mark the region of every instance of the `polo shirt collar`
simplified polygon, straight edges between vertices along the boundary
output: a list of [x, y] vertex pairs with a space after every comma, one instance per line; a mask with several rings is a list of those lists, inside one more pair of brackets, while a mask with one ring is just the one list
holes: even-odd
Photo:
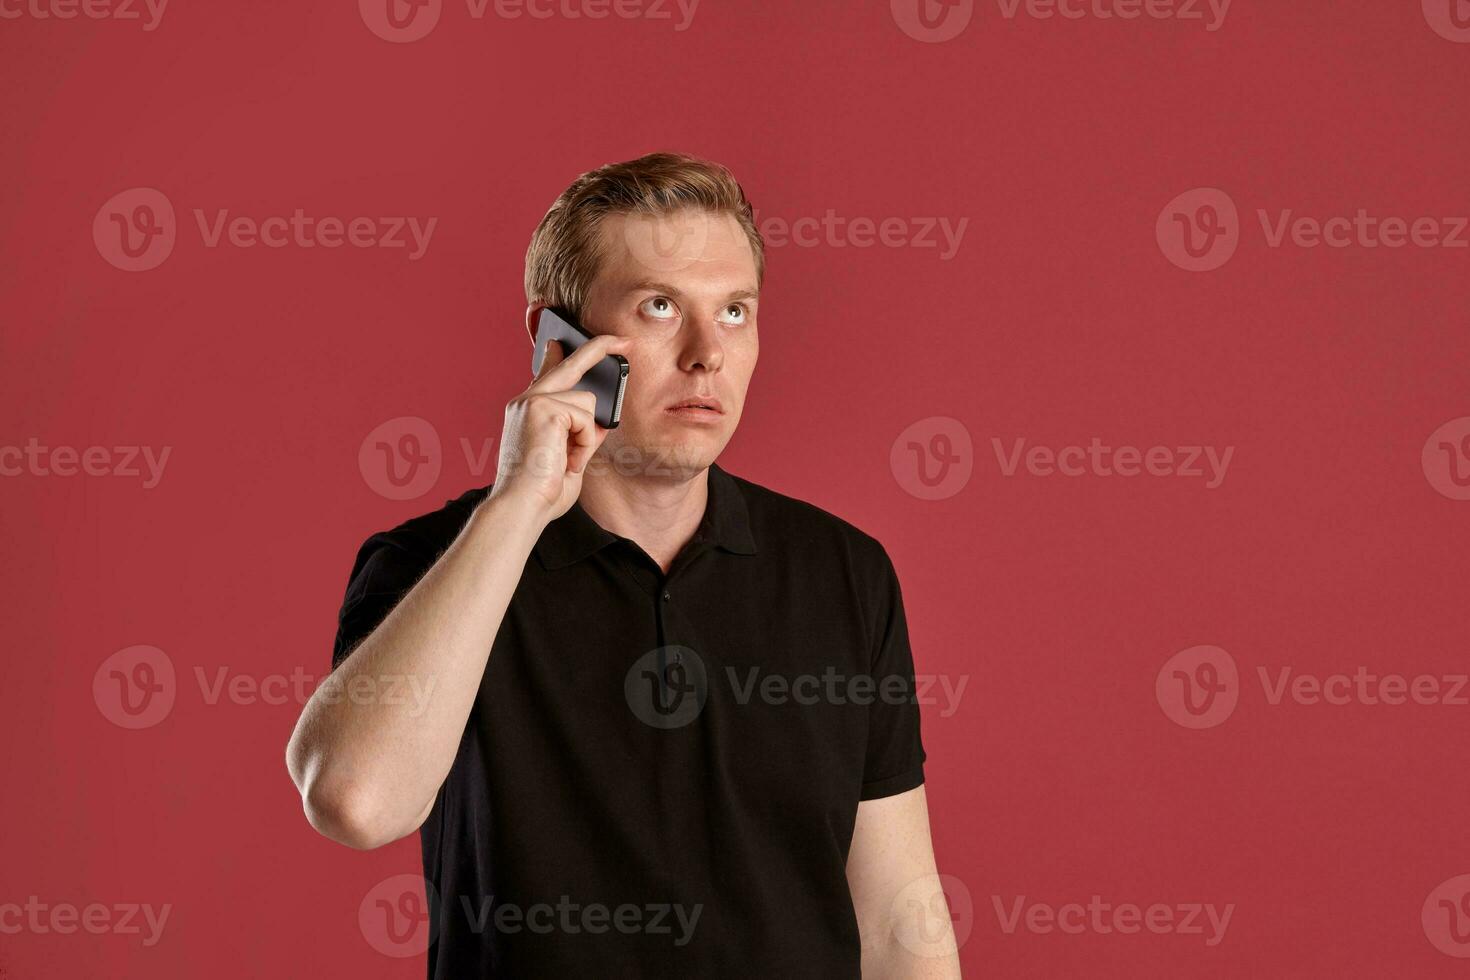
[[[708, 496], [705, 514], [695, 533], [694, 541], [705, 541], [735, 554], [756, 554], [756, 546], [751, 532], [748, 508], [743, 494], [730, 475], [714, 463], [708, 468]], [[547, 570], [564, 567], [589, 556], [604, 547], [622, 538], [596, 523], [577, 501], [564, 515], [548, 523], [533, 549], [538, 559]]]

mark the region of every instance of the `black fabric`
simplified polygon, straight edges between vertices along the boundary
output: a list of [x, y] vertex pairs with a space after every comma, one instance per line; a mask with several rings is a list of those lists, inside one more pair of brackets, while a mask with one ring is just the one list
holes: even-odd
[[[455, 762], [421, 831], [425, 876], [436, 895], [428, 976], [442, 980], [469, 977], [859, 977], [859, 935], [844, 871], [859, 801], [904, 792], [922, 784], [924, 756], [901, 591], [892, 565], [880, 542], [833, 515], [711, 467], [705, 519], [666, 575], [635, 543], [599, 527], [578, 504], [546, 527], [526, 565], [495, 643]], [[459, 533], [488, 486], [366, 541], [357, 557], [339, 619], [334, 668], [371, 632]], [[702, 702], [694, 688], [699, 663], [708, 682]]]

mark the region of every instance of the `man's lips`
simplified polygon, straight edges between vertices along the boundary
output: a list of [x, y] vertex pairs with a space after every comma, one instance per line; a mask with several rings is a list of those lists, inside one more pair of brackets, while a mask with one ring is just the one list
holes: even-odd
[[677, 402], [667, 406], [666, 411], [672, 411], [689, 410], [704, 411], [714, 414], [724, 414], [722, 405], [718, 399], [710, 398], [694, 397]]

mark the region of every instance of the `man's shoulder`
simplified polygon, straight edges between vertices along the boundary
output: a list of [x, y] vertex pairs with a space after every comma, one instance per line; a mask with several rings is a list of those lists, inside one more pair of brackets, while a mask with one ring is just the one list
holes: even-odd
[[754, 534], [762, 550], [790, 547], [798, 554], [815, 555], [836, 550], [857, 563], [881, 566], [890, 563], [886, 551], [876, 537], [849, 521], [807, 500], [780, 492], [733, 474], [728, 474], [745, 498]]

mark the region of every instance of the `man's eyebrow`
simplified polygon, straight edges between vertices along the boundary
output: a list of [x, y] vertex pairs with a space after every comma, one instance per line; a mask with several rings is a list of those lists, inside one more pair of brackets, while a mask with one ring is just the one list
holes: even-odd
[[[678, 295], [682, 291], [669, 284], [652, 280], [641, 280], [628, 285], [626, 292], [633, 292], [647, 290], [670, 295]], [[746, 286], [733, 291], [726, 296], [724, 300], [729, 301], [759, 298], [759, 291], [753, 287]]]

